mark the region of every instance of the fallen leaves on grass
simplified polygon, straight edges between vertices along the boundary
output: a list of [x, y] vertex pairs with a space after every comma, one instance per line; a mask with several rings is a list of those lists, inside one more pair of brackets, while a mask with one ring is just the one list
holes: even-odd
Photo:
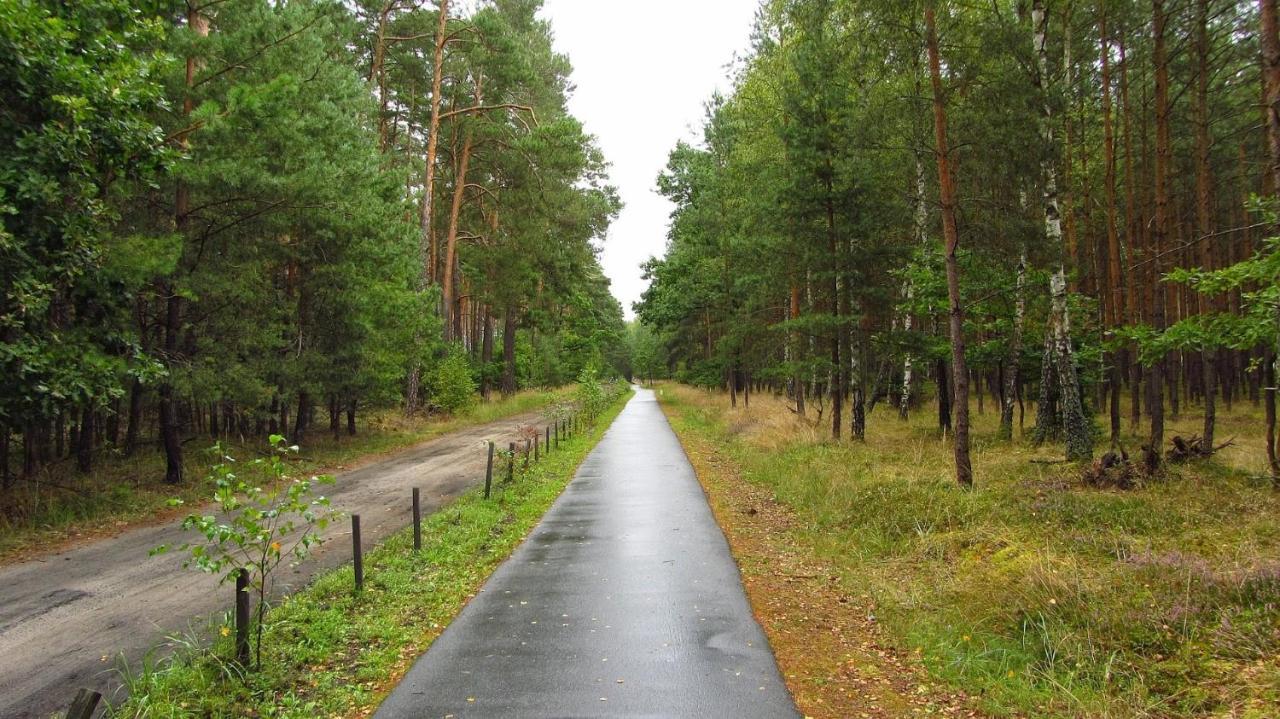
[[753, 611], [766, 633], [788, 687], [805, 717], [855, 719], [926, 716], [979, 717], [966, 697], [930, 681], [916, 654], [900, 652], [885, 643], [876, 621], [874, 602], [866, 595], [851, 593], [834, 570], [817, 559], [811, 549], [799, 544], [791, 530], [795, 520], [789, 509], [776, 502], [768, 491], [741, 478], [732, 462], [719, 455], [711, 444], [687, 432], [680, 436], [738, 563]]

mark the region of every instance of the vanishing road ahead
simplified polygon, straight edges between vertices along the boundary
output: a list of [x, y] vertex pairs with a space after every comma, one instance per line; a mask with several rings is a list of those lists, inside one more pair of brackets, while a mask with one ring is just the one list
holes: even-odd
[[692, 468], [651, 391], [641, 390], [628, 404], [538, 527], [428, 650], [375, 714], [375, 719], [417, 719], [427, 717], [634, 717], [765, 718], [798, 716], [764, 636], [748, 605], [737, 569]]
[[[96, 689], [108, 696], [116, 686], [115, 659], [120, 653], [133, 662], [169, 634], [204, 625], [203, 617], [228, 609], [235, 593], [231, 587], [218, 587], [214, 577], [183, 569], [178, 552], [148, 558], [148, 551], [159, 544], [180, 545], [185, 539], [177, 521], [133, 530], [62, 552], [0, 569], [0, 719], [46, 718], [53, 710], [66, 708], [78, 686]], [[324, 488], [338, 510], [362, 515], [362, 543], [367, 547], [410, 521], [410, 487], [421, 487], [424, 510], [436, 508], [483, 479], [486, 439], [502, 444], [514, 439], [519, 425], [538, 421], [538, 414], [527, 414], [441, 436], [407, 451], [338, 476], [334, 486]], [[320, 570], [350, 560], [349, 522], [337, 522], [325, 534], [334, 541], [322, 545], [315, 556], [279, 581], [296, 586]]]

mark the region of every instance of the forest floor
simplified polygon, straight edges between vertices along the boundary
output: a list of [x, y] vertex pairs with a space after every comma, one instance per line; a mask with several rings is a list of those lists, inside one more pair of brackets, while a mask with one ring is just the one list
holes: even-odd
[[[1260, 412], [1244, 403], [1220, 417], [1219, 437], [1236, 441], [1212, 460], [1172, 467], [1166, 476], [1129, 490], [1099, 490], [1082, 485], [1079, 465], [1034, 463], [1060, 458], [1060, 448], [996, 440], [997, 414], [973, 412], [976, 489], [960, 491], [952, 480], [950, 444], [937, 435], [935, 412], [923, 408], [905, 423], [883, 405], [869, 416], [866, 443], [829, 441], [827, 425], [796, 416], [780, 398], [759, 395], [731, 410], [726, 395], [666, 383], [659, 396], [704, 485], [734, 550], [750, 597], [800, 709], [812, 717], [971, 716], [1272, 718], [1280, 697], [1280, 499], [1264, 475]], [[1197, 408], [1186, 408], [1165, 436], [1197, 434]]]
[[[214, 438], [201, 438], [187, 443], [185, 483], [177, 487], [163, 483], [164, 456], [151, 446], [126, 459], [114, 448], [101, 451], [94, 471], [87, 475], [78, 473], [71, 458], [55, 462], [0, 496], [0, 566], [64, 550], [83, 542], [115, 535], [132, 528], [167, 522], [189, 510], [169, 506], [169, 499], [180, 498], [188, 505], [206, 500], [210, 493], [205, 452], [214, 444]], [[572, 388], [554, 390], [528, 390], [507, 398], [478, 403], [455, 416], [439, 415], [407, 417], [398, 410], [372, 411], [361, 415], [358, 435], [335, 438], [326, 430], [314, 430], [300, 440], [290, 437], [302, 450], [290, 459], [292, 474], [329, 474], [351, 470], [450, 432], [541, 409], [568, 397]], [[267, 445], [264, 440], [255, 443], [231, 441], [227, 447], [234, 456], [250, 456], [265, 452]]]

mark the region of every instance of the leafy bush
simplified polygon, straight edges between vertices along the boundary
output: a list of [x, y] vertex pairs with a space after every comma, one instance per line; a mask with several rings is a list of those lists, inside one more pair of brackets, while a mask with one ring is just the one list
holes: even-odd
[[434, 369], [430, 375], [428, 383], [432, 403], [444, 412], [454, 414], [469, 408], [475, 400], [477, 386], [472, 374], [467, 357], [462, 352], [450, 351]]
[[608, 398], [594, 365], [588, 365], [580, 371], [578, 378], [577, 401], [581, 412], [587, 420], [593, 424], [608, 403]]

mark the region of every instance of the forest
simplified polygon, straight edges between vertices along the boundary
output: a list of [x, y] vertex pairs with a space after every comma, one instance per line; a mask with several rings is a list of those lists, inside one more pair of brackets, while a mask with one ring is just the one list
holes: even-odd
[[[489, 716], [1122, 717], [1274, 719], [1280, 700], [1280, 465], [1276, 412], [1280, 322], [1280, 0], [723, 0], [716, 12], [740, 11], [742, 38], [720, 90], [680, 100], [726, 39], [673, 0], [610, 4], [617, 18], [584, 20], [590, 0], [0, 0], [0, 687], [0, 714], [37, 717], [106, 699], [106, 716]], [[628, 91], [626, 103], [577, 76], [603, 103], [582, 103], [569, 57]], [[664, 197], [667, 234], [626, 232], [635, 208]], [[621, 47], [636, 37], [688, 65], [677, 77]], [[605, 239], [655, 254], [623, 276]], [[617, 145], [621, 127], [663, 138], [658, 151]], [[671, 37], [648, 37], [633, 26], [641, 10], [668, 23]], [[635, 65], [670, 87], [671, 95], [631, 86]], [[638, 191], [627, 150], [651, 161]], [[698, 120], [682, 140], [668, 128], [691, 111]]]
[[[1060, 445], [1065, 461], [1096, 460], [1100, 474], [1159, 473], [1165, 460], [1208, 456], [1230, 440], [1215, 433], [1217, 408], [1261, 404], [1269, 475], [1280, 486], [1275, 424], [1277, 341], [1280, 337], [1280, 257], [1274, 200], [1280, 187], [1280, 49], [1274, 0], [1173, 0], [1082, 2], [905, 3], [880, 0], [773, 0], [762, 4], [749, 53], [735, 64], [732, 90], [708, 102], [701, 142], [677, 145], [658, 186], [675, 205], [666, 255], [645, 265], [651, 284], [637, 308], [649, 351], [636, 358], [638, 370], [726, 390], [734, 406], [762, 388], [786, 393], [793, 412], [829, 426], [829, 437], [865, 439], [872, 409], [905, 419], [937, 399], [937, 426], [954, 440], [955, 479], [972, 485], [970, 405], [988, 402], [999, 412], [998, 438], [1025, 433], [1035, 444]], [[1203, 419], [1195, 436], [1167, 436], [1165, 420], [1195, 413]]]
[[625, 371], [623, 314], [598, 263], [599, 242], [621, 206], [595, 142], [566, 108], [570, 66], [551, 46], [551, 31], [534, 0], [451, 5], [398, 0], [268, 2], [264, 0], [87, 0], [71, 3], [12, 0], [0, 4], [0, 216], [0, 469], [5, 490], [65, 461], [88, 473], [105, 457], [162, 452], [167, 484], [184, 482], [188, 443], [324, 432], [355, 435], [363, 412], [390, 406], [413, 414], [456, 409], [470, 398], [574, 381], [582, 370]]

